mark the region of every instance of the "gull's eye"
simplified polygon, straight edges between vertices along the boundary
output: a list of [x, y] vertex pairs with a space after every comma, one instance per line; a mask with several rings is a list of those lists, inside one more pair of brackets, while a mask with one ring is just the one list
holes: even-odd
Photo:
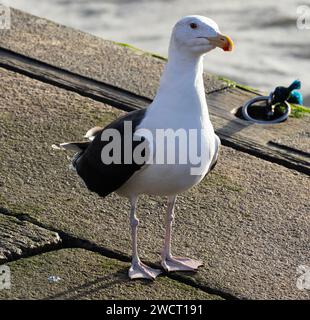
[[198, 27], [196, 23], [190, 23], [190, 28], [195, 29]]

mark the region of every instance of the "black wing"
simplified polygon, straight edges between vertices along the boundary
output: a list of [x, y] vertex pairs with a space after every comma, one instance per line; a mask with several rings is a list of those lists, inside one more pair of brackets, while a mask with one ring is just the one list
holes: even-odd
[[[82, 178], [89, 190], [94, 192], [103, 197], [111, 193], [119, 188], [138, 170], [144, 165], [133, 162], [132, 164], [124, 164], [124, 156], [122, 151], [121, 164], [114, 164], [114, 163], [107, 165], [102, 162], [101, 155], [102, 150], [110, 141], [101, 141], [101, 135], [104, 130], [113, 128], [119, 131], [121, 138], [121, 146], [124, 151], [124, 121], [131, 121], [132, 125], [132, 137], [136, 128], [141, 122], [146, 112], [146, 109], [143, 109], [131, 112], [113, 122], [97, 133], [95, 138], [77, 160], [75, 166], [78, 174]], [[132, 152], [136, 147], [136, 146], [143, 142], [143, 140], [139, 141], [132, 141]]]

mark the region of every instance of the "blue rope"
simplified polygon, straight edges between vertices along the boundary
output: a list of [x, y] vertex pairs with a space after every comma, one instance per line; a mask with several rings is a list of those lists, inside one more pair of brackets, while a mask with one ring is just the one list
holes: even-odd
[[273, 103], [283, 102], [286, 101], [290, 103], [298, 104], [299, 105], [303, 105], [303, 98], [301, 92], [297, 91], [301, 89], [301, 81], [297, 80], [296, 80], [288, 87], [284, 87], [280, 86], [276, 88], [274, 92]]

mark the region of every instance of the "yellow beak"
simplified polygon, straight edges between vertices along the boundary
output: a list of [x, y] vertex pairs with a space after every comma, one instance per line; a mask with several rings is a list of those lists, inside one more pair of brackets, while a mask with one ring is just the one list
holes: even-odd
[[234, 46], [234, 44], [231, 38], [225, 35], [218, 33], [219, 34], [215, 37], [209, 37], [207, 38], [210, 43], [211, 44], [217, 47], [221, 48], [225, 51], [232, 51]]

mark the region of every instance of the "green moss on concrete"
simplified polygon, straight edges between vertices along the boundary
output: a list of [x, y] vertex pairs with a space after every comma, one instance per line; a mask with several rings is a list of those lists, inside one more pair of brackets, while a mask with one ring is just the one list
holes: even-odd
[[125, 47], [137, 52], [146, 53], [146, 52], [132, 45], [126, 43], [118, 42], [113, 42], [116, 44], [120, 46]]
[[0, 213], [8, 214], [16, 216], [21, 216], [27, 214], [37, 214], [41, 212], [42, 212], [43, 208], [36, 207], [35, 205], [25, 202], [27, 203], [15, 203], [11, 202], [4, 197], [5, 196], [0, 195]]
[[28, 202], [22, 203], [12, 203], [8, 201], [3, 197], [0, 197], [0, 206], [5, 209], [5, 210], [11, 214], [18, 216], [19, 215], [30, 215], [34, 214], [36, 215], [40, 213], [44, 212], [44, 208], [41, 206], [31, 203], [26, 203]]
[[237, 83], [236, 86], [236, 87], [246, 91], [257, 93], [261, 93], [260, 92], [259, 90], [254, 88], [250, 86], [245, 85]]
[[293, 104], [291, 104], [291, 112], [290, 117], [295, 118], [302, 118], [307, 115], [309, 116], [310, 114], [310, 109], [309, 107]]
[[241, 192], [245, 191], [243, 187], [239, 185], [237, 185], [232, 179], [215, 171], [206, 177], [207, 184], [212, 184], [217, 187], [220, 187], [228, 191], [237, 192]]
[[147, 55], [151, 56], [155, 58], [157, 58], [164, 61], [167, 61], [167, 58], [163, 56], [156, 53], [152, 53], [152, 52], [145, 51], [134, 46], [126, 43], [117, 42], [113, 42], [116, 44], [120, 46], [128, 48], [132, 50], [138, 54], [143, 55]]
[[257, 93], [260, 91], [250, 86], [245, 85], [238, 83], [235, 81], [222, 76], [218, 76], [218, 80], [225, 81], [223, 82], [227, 83], [228, 87], [233, 88], [239, 88], [246, 91]]
[[148, 53], [152, 55], [150, 56], [157, 58], [166, 62], [167, 60], [168, 62], [168, 58], [158, 54], [154, 53], [150, 53], [152, 52]]
[[237, 83], [236, 82], [232, 80], [222, 76], [218, 76], [218, 80], [225, 82], [228, 86], [228, 87], [233, 88], [237, 86]]
[[93, 124], [92, 126], [104, 126], [116, 119], [123, 112], [121, 112], [116, 109], [114, 113], [108, 112], [98, 112], [98, 110], [95, 110], [91, 108], [87, 109], [86, 107], [84, 111], [83, 111], [85, 115], [88, 115]]
[[[289, 116], [292, 118], [302, 118], [305, 116], [310, 114], [310, 108], [303, 106], [290, 103], [291, 108], [291, 112]], [[281, 104], [276, 105], [275, 110], [277, 113], [284, 114], [286, 110], [286, 106], [283, 102], [283, 104], [279, 105]]]

